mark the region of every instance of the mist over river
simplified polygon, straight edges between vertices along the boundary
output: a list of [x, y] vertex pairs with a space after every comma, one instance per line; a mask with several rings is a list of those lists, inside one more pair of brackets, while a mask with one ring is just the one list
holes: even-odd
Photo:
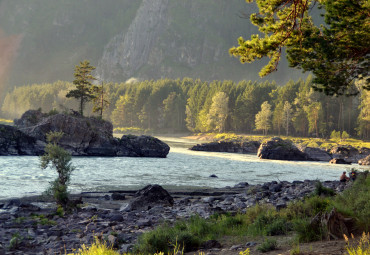
[[[316, 162], [302, 162], [261, 160], [254, 155], [189, 151], [188, 147], [198, 142], [184, 139], [162, 137], [161, 139], [168, 143], [172, 149], [166, 158], [92, 157], [74, 157], [72, 162], [76, 169], [72, 175], [70, 187], [71, 193], [90, 191], [104, 191], [130, 189], [137, 189], [149, 184], [159, 184], [170, 188], [218, 187], [233, 186], [240, 182], [247, 182], [251, 184], [257, 184], [275, 180], [285, 181], [302, 180], [308, 179], [312, 180], [317, 179], [321, 181], [330, 180], [337, 180], [343, 170], [349, 171], [353, 167], [360, 169], [369, 169], [369, 167], [360, 167], [356, 165], [332, 165], [328, 163]], [[30, 156], [1, 156], [0, 161], [0, 199], [37, 195], [41, 194], [56, 177], [55, 171], [49, 169], [41, 170], [39, 166], [39, 158]], [[209, 178], [213, 173], [219, 178]]]

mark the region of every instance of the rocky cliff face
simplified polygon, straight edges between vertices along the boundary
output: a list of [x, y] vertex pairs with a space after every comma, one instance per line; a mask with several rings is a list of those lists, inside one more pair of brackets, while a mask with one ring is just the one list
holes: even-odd
[[[247, 4], [242, 0], [155, 0], [121, 0], [57, 1], [41, 0], [37, 1], [19, 0], [2, 0], [0, 11], [0, 29], [4, 30], [4, 37], [15, 35], [23, 40], [16, 52], [14, 61], [6, 77], [10, 86], [20, 86], [27, 84], [73, 79], [73, 67], [80, 61], [87, 59], [97, 68], [95, 74], [106, 80], [121, 82], [132, 77], [141, 79], [174, 78], [188, 77], [209, 80], [217, 79], [222, 80], [228, 79], [237, 81], [243, 79], [259, 80], [258, 72], [265, 61], [248, 65], [240, 65], [239, 60], [229, 56], [228, 52], [229, 48], [236, 45], [240, 36], [247, 38], [258, 30], [245, 18], [257, 10], [255, 4]], [[292, 72], [283, 61], [279, 66], [279, 73], [268, 77], [280, 83], [299, 77], [301, 72]]]

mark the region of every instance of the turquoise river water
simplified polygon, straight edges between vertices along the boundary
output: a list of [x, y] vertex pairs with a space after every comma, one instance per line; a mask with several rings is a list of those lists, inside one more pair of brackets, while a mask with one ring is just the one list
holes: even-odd
[[[348, 171], [353, 167], [362, 169], [357, 165], [348, 166], [344, 165], [332, 165], [328, 163], [316, 162], [300, 162], [284, 161], [262, 160], [253, 155], [222, 153], [200, 152], [191, 151], [187, 149], [195, 141], [173, 138], [163, 138], [172, 148], [167, 158], [135, 158], [119, 157], [115, 158], [105, 157], [74, 157], [72, 162], [76, 169], [71, 177], [70, 192], [75, 193], [86, 191], [103, 191], [141, 188], [148, 184], [159, 184], [170, 188], [218, 187], [233, 186], [240, 182], [247, 182], [251, 185], [271, 181], [287, 181], [311, 179], [317, 179], [322, 181], [338, 179], [343, 170]], [[41, 170], [39, 166], [39, 158], [28, 156], [2, 156], [0, 160], [0, 199], [25, 196], [39, 195], [46, 189], [50, 181], [56, 178], [56, 173], [49, 169]], [[215, 174], [219, 178], [210, 178], [210, 174]]]

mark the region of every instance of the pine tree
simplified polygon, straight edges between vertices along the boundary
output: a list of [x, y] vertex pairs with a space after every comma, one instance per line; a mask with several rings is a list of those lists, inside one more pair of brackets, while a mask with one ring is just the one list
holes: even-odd
[[85, 60], [86, 61], [80, 62], [80, 65], [75, 67], [75, 71], [74, 75], [75, 79], [73, 83], [76, 87], [76, 89], [69, 91], [66, 96], [68, 98], [72, 97], [78, 99], [79, 101], [79, 111], [82, 116], [83, 116], [83, 111], [86, 103], [94, 99], [95, 97], [91, 81], [96, 79], [95, 78], [91, 73], [96, 68], [92, 66], [91, 66], [89, 61]]

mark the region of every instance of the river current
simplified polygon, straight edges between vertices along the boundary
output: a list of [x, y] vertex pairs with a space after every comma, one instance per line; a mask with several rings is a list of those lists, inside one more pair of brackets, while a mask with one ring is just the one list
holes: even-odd
[[[359, 169], [359, 165], [333, 165], [321, 162], [300, 162], [284, 161], [262, 160], [253, 155], [191, 151], [187, 149], [194, 141], [179, 139], [161, 138], [171, 146], [170, 152], [166, 158], [90, 157], [74, 157], [72, 162], [76, 170], [72, 173], [70, 188], [71, 193], [91, 191], [103, 191], [137, 189], [149, 184], [159, 184], [165, 187], [187, 189], [185, 188], [218, 187], [233, 186], [240, 182], [247, 182], [252, 185], [271, 181], [316, 180], [337, 180], [343, 171], [348, 171], [353, 167]], [[16, 197], [39, 195], [48, 187], [49, 183], [56, 178], [56, 172], [50, 169], [41, 170], [39, 164], [39, 158], [30, 156], [2, 156], [0, 160], [0, 199], [6, 199]], [[219, 178], [209, 178], [213, 173]], [[365, 170], [370, 167], [360, 167]]]

